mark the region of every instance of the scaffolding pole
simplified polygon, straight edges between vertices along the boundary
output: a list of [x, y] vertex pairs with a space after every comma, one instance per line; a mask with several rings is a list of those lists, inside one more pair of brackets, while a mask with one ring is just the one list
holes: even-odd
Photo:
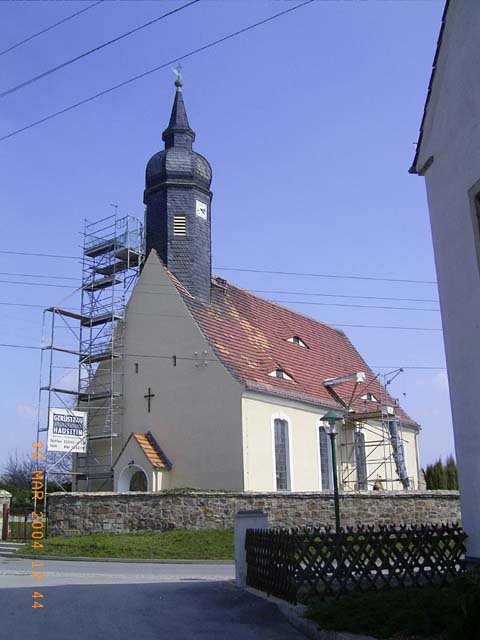
[[[81, 411], [87, 414], [88, 431], [86, 453], [72, 452], [75, 458], [72, 473], [76, 485], [86, 489], [112, 488], [113, 464], [121, 431], [124, 366], [124, 343], [123, 339], [125, 307], [140, 272], [144, 257], [144, 243], [143, 226], [138, 219], [130, 215], [120, 217], [116, 207], [114, 214], [95, 222], [85, 220], [82, 247], [82, 285], [59, 305], [44, 310], [37, 432], [37, 442], [44, 441], [46, 445], [50, 409], [60, 407], [68, 412]], [[49, 471], [47, 461], [44, 470]]]

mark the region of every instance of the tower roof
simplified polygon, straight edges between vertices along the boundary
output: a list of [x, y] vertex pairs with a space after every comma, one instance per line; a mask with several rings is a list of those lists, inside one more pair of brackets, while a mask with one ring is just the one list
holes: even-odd
[[175, 82], [176, 90], [168, 127], [163, 131], [162, 138], [165, 143], [165, 148], [152, 156], [147, 164], [146, 173], [146, 194], [148, 190], [168, 181], [187, 181], [195, 183], [201, 188], [208, 191], [212, 180], [212, 170], [207, 160], [191, 148], [195, 138], [195, 133], [191, 128], [189, 124], [182, 92], [182, 80], [178, 77]]
[[178, 79], [175, 81], [176, 91], [169, 124], [162, 134], [162, 138], [165, 142], [165, 148], [169, 148], [173, 146], [179, 146], [191, 148], [192, 144], [195, 139], [195, 133], [191, 128], [189, 124], [183, 97], [182, 86], [182, 81]]

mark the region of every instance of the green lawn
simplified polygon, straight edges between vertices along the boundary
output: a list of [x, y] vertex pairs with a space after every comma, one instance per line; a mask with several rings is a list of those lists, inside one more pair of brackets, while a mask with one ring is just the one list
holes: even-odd
[[307, 612], [307, 617], [317, 622], [320, 629], [369, 634], [379, 639], [400, 640], [432, 639], [439, 640], [477, 640], [480, 636], [480, 593], [478, 576], [457, 579], [454, 585], [441, 588], [428, 587], [423, 589], [413, 588], [400, 589], [383, 592], [371, 592], [340, 597], [337, 601], [312, 603]]
[[160, 532], [152, 532], [124, 534], [99, 533], [76, 537], [50, 537], [43, 541], [44, 549], [33, 549], [30, 543], [21, 548], [20, 553], [32, 553], [40, 555], [104, 558], [162, 559], [169, 560], [177, 559], [220, 560], [230, 560], [234, 558], [233, 541], [233, 530], [202, 530], [194, 531], [177, 529]]

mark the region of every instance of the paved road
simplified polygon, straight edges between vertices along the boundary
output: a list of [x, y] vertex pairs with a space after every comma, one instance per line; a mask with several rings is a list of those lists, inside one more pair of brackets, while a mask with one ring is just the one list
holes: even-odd
[[[304, 636], [295, 630], [285, 621], [275, 605], [236, 588], [232, 583], [233, 565], [202, 565], [45, 561], [45, 580], [33, 581], [31, 575], [31, 561], [17, 558], [0, 558], [0, 637], [15, 640], [123, 640], [198, 640], [304, 640]], [[45, 594], [45, 609], [31, 609], [33, 588]]]

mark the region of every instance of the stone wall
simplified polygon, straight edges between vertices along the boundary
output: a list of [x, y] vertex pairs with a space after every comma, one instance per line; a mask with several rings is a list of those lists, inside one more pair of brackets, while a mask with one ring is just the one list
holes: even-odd
[[[266, 512], [270, 523], [275, 526], [298, 527], [309, 525], [322, 526], [334, 524], [333, 492], [313, 493], [255, 493], [193, 492], [183, 493], [166, 491], [158, 493], [55, 493], [48, 496], [48, 535], [79, 535], [105, 531], [119, 533], [177, 528], [195, 529], [218, 528], [229, 528], [233, 526], [233, 516], [237, 511], [258, 509]], [[340, 506], [342, 525], [375, 524], [411, 524], [453, 522], [461, 521], [458, 492], [454, 491], [363, 492], [340, 495]]]

